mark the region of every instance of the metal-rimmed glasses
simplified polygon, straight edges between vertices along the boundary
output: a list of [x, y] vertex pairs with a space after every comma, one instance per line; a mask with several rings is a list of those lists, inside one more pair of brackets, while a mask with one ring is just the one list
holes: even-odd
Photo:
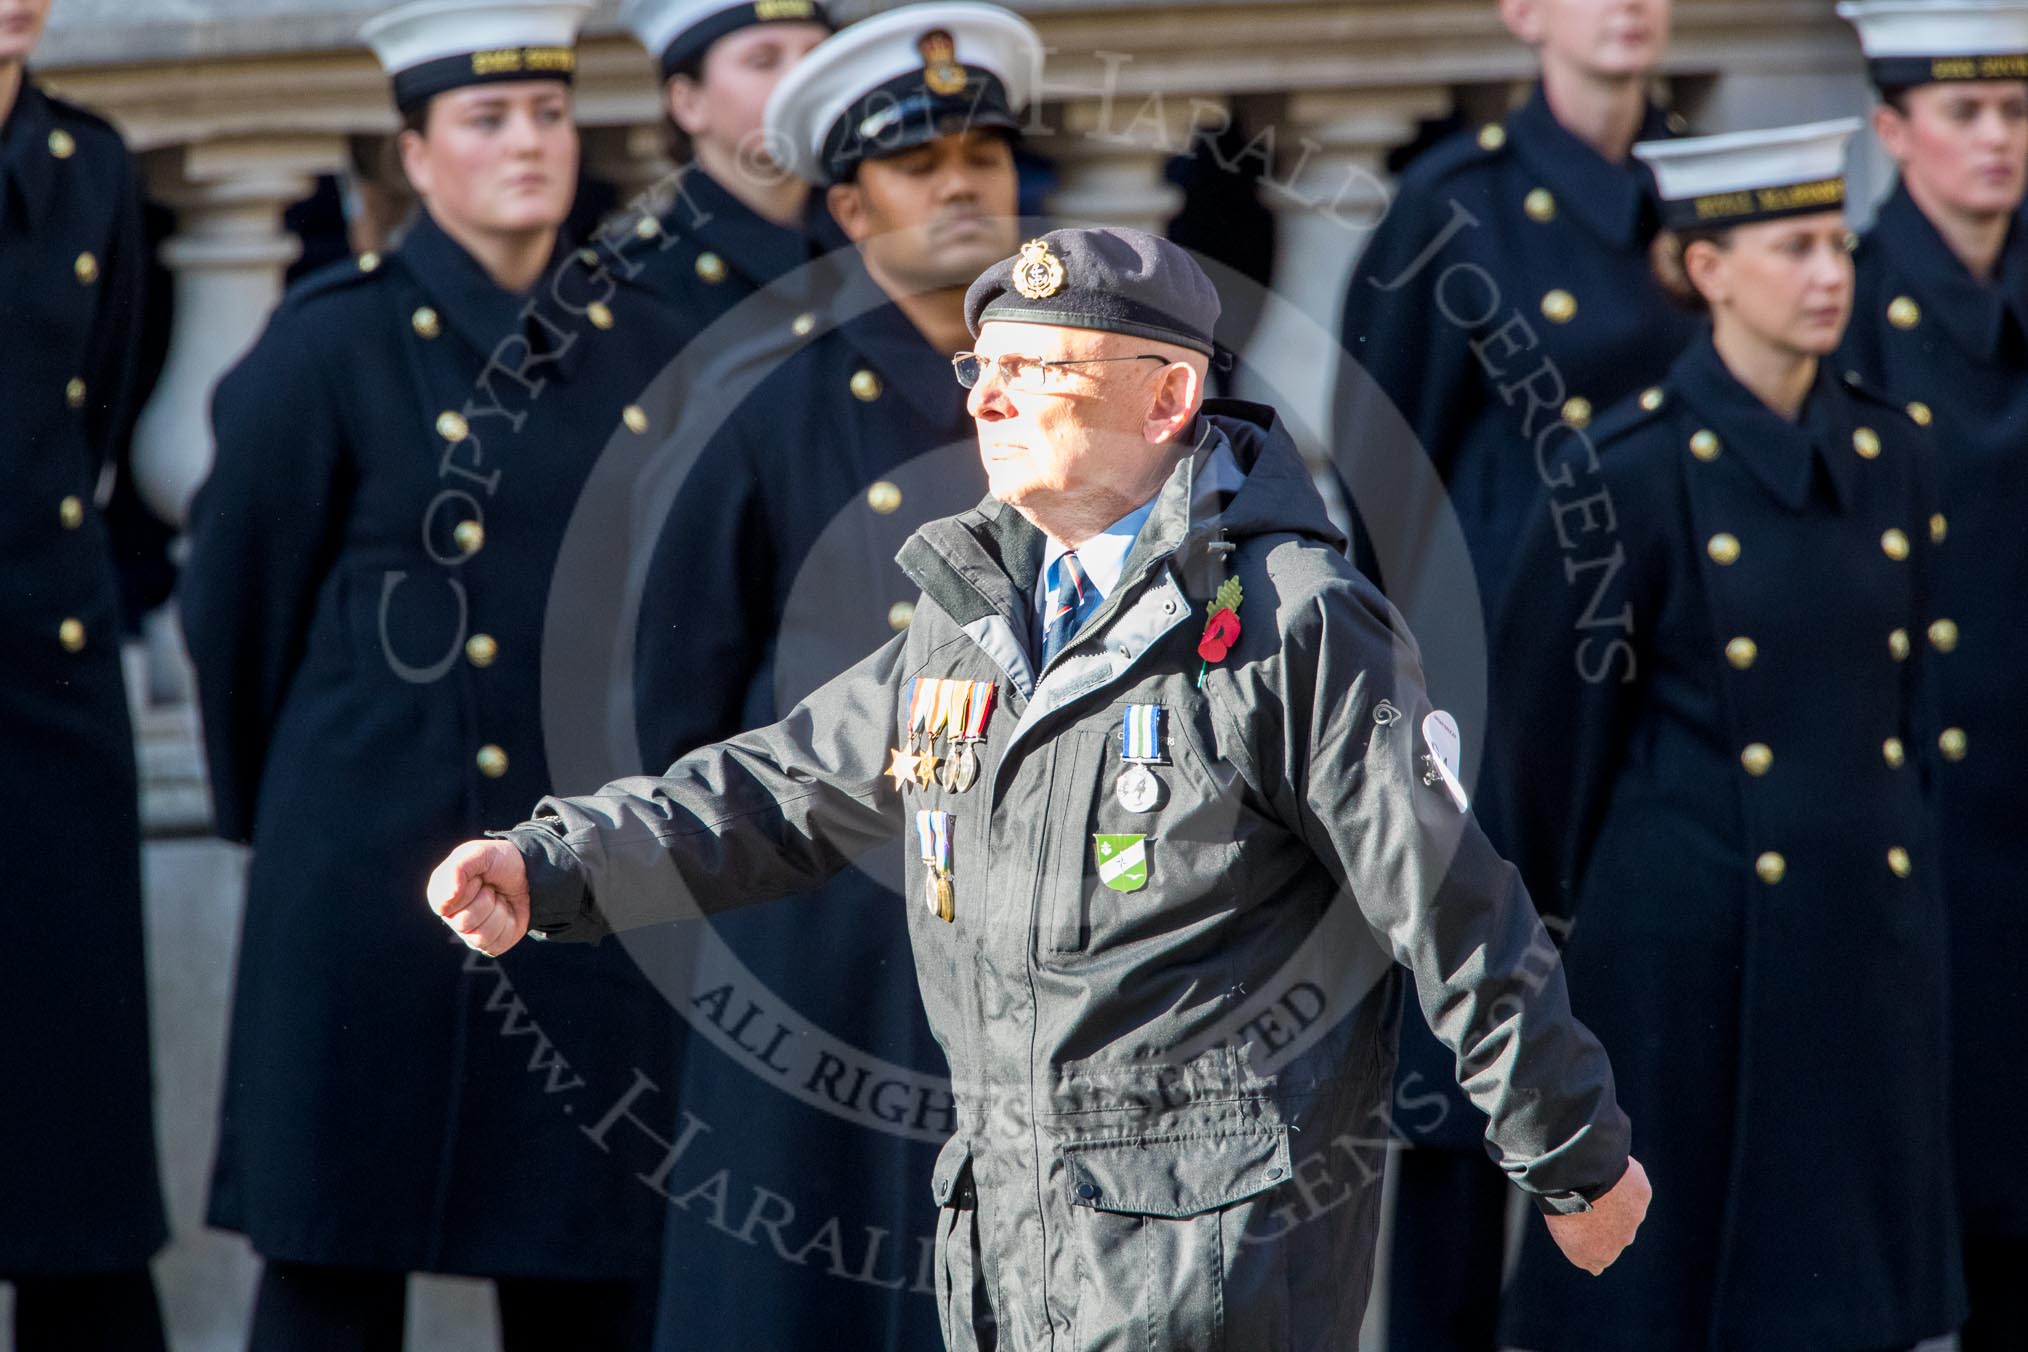
[[1052, 374], [1056, 369], [1080, 365], [1143, 360], [1153, 360], [1166, 365], [1172, 358], [1150, 353], [1102, 358], [1046, 360], [1020, 354], [1005, 354], [995, 357], [972, 352], [959, 352], [952, 357], [953, 370], [960, 385], [967, 389], [976, 388], [996, 366], [1003, 381], [1009, 388], [1028, 393], [1044, 392], [1051, 387]]

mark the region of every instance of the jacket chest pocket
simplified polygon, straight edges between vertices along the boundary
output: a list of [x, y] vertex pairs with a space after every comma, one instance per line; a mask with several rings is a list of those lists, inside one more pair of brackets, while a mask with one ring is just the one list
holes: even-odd
[[1172, 937], [1178, 929], [1203, 924], [1225, 907], [1238, 835], [1239, 797], [1225, 790], [1213, 764], [1174, 710], [1164, 709], [1161, 762], [1142, 764], [1124, 758], [1121, 729], [1129, 704], [1121, 703], [1059, 734], [1054, 756], [1045, 839], [1039, 946], [1045, 954], [1096, 953]]

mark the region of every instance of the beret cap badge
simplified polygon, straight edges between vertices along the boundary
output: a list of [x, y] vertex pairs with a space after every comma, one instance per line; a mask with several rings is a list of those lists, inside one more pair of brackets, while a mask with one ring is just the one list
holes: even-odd
[[948, 96], [962, 92], [966, 87], [968, 78], [965, 69], [956, 62], [955, 40], [948, 31], [935, 29], [924, 33], [918, 41], [918, 47], [924, 59], [924, 85], [933, 94]]
[[1056, 295], [1065, 284], [1066, 274], [1062, 262], [1054, 255], [1047, 240], [1037, 239], [1023, 244], [1012, 272], [1012, 283], [1017, 293], [1029, 300], [1040, 300]]

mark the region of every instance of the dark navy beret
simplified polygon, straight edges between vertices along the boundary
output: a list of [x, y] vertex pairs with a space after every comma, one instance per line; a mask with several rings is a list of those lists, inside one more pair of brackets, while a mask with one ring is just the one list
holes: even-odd
[[972, 284], [965, 299], [965, 320], [974, 338], [985, 322], [1005, 321], [1064, 326], [1124, 334], [1179, 345], [1211, 356], [1213, 349], [1213, 330], [1222, 306], [1212, 282], [1188, 251], [1164, 238], [1124, 227], [1060, 228], [1022, 246], [1020, 253], [993, 266]]

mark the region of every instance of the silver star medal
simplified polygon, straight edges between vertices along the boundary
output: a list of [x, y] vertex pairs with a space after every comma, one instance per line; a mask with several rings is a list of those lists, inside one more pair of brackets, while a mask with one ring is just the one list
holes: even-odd
[[1166, 763], [1162, 738], [1162, 708], [1158, 705], [1129, 705], [1123, 715], [1121, 736], [1122, 760], [1127, 764], [1116, 780], [1116, 797], [1121, 807], [1130, 813], [1144, 814], [1155, 809], [1161, 801], [1162, 785], [1150, 767]]

